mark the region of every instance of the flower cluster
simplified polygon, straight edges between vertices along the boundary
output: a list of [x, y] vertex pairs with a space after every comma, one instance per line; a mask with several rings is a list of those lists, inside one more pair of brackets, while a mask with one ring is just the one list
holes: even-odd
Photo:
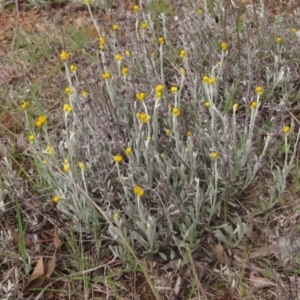
[[262, 95], [264, 91], [262, 86], [256, 86], [255, 91], [258, 95]]
[[158, 100], [159, 99], [163, 96], [164, 85], [160, 84], [158, 84], [155, 88], [155, 96]]
[[70, 166], [69, 161], [68, 159], [64, 159], [63, 168], [64, 172], [68, 172], [70, 170]]
[[137, 113], [136, 115], [138, 119], [139, 119], [141, 123], [146, 123], [151, 119], [151, 115], [150, 117], [147, 113], [143, 112], [141, 113]]
[[73, 109], [71, 105], [66, 103], [66, 104], [63, 105], [63, 111], [66, 112], [71, 112]]
[[214, 77], [210, 77], [206, 75], [204, 76], [203, 76], [202, 80], [203, 82], [211, 85], [215, 84], [216, 80], [216, 78]]
[[100, 38], [99, 36], [99, 50], [102, 51], [105, 49], [106, 40], [105, 37], [101, 36]]
[[70, 87], [66, 87], [65, 90], [66, 94], [70, 94], [69, 95], [73, 93], [73, 89]]
[[47, 121], [47, 117], [43, 115], [41, 116], [39, 116], [35, 123], [36, 127], [40, 127], [44, 125]]
[[111, 73], [109, 72], [105, 72], [104, 74], [103, 72], [102, 78], [106, 80], [107, 78], [108, 80], [111, 76]]
[[64, 52], [63, 50], [60, 54], [60, 57], [63, 61], [69, 59], [70, 56], [68, 52], [64, 50]]
[[139, 101], [144, 101], [146, 97], [146, 93], [144, 92], [137, 92], [136, 95], [136, 99]]
[[139, 186], [135, 186], [133, 190], [134, 194], [139, 197], [143, 197], [144, 196], [144, 192], [145, 193], [143, 188]]
[[222, 51], [226, 51], [228, 48], [228, 44], [225, 42], [221, 42], [220, 46], [221, 46]]
[[21, 108], [24, 110], [26, 110], [30, 105], [29, 101], [25, 101], [21, 104]]

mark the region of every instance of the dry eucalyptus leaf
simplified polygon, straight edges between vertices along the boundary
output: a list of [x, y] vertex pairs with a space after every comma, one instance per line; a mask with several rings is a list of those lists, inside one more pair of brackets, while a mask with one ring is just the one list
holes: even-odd
[[33, 288], [35, 288], [39, 287], [44, 283], [45, 279], [44, 274], [45, 276], [45, 270], [44, 266], [43, 257], [40, 257], [30, 278], [27, 284], [24, 289], [24, 293]]
[[46, 266], [46, 270], [45, 275], [48, 279], [50, 277], [54, 270], [56, 265], [56, 251], [53, 255], [53, 256], [48, 262]]
[[219, 243], [220, 244], [215, 244], [212, 248], [212, 250], [215, 256], [220, 263], [224, 265], [230, 266], [231, 264], [231, 263], [228, 257], [225, 252], [224, 247]]
[[263, 257], [271, 255], [273, 255], [279, 251], [279, 246], [274, 244], [275, 245], [266, 246], [259, 248], [255, 249], [255, 251], [251, 253], [249, 258], [252, 259], [259, 257]]

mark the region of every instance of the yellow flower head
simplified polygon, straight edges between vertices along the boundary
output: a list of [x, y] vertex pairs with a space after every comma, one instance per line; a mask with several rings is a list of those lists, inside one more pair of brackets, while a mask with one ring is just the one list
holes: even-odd
[[110, 78], [111, 77], [111, 73], [109, 72], [105, 72], [102, 76], [103, 80], [104, 78], [105, 80]]
[[83, 162], [79, 162], [78, 165], [78, 166], [82, 171], [85, 167], [85, 164]]
[[120, 54], [116, 54], [115, 56], [115, 60], [120, 61], [124, 60], [123, 59], [123, 56]]
[[29, 141], [32, 142], [35, 140], [35, 136], [33, 135], [29, 135], [28, 138]]
[[285, 134], [289, 134], [290, 132], [290, 127], [289, 126], [285, 126], [283, 127], [283, 131]]
[[139, 119], [141, 123], [147, 123], [151, 118], [152, 117], [147, 114], [143, 112], [141, 113], [137, 113], [136, 115], [138, 119]]
[[120, 163], [124, 160], [123, 159], [122, 155], [118, 154], [113, 157], [113, 158], [116, 163]]
[[21, 104], [21, 108], [24, 110], [26, 110], [30, 105], [29, 101], [25, 101]]
[[77, 66], [73, 64], [71, 66], [70, 64], [70, 68], [69, 66], [71, 72], [75, 72], [77, 70]]
[[119, 30], [119, 25], [117, 24], [113, 24], [112, 26], [112, 30], [115, 31]]
[[187, 131], [187, 136], [192, 136], [192, 131]]
[[205, 107], [208, 107], [206, 108], [210, 107], [210, 103], [208, 101], [204, 103]]
[[48, 145], [47, 146], [45, 152], [45, 153], [49, 155], [53, 155], [55, 152], [54, 148], [52, 146]]
[[99, 41], [100, 45], [105, 45], [106, 43], [106, 38], [102, 36], [100, 38], [99, 36]]
[[212, 85], [215, 84], [216, 80], [216, 78], [212, 77], [210, 77], [207, 82], [207, 83]]
[[158, 84], [155, 88], [155, 92], [162, 92], [164, 89], [164, 85], [160, 84]]
[[204, 77], [203, 75], [202, 81], [206, 83], [208, 83], [209, 79], [209, 78], [206, 74]]
[[99, 46], [99, 50], [102, 51], [104, 51], [105, 47], [104, 44], [100, 44]]
[[134, 5], [133, 7], [133, 11], [136, 12], [137, 12], [141, 9], [140, 8], [138, 5]]
[[217, 159], [218, 157], [218, 153], [216, 152], [212, 152], [210, 155], [212, 159]]
[[69, 104], [64, 104], [63, 107], [63, 111], [66, 112], [71, 112], [73, 109], [71, 105]]
[[47, 117], [42, 115], [41, 117], [40, 115], [36, 121], [35, 125], [38, 127], [40, 127], [46, 123], [47, 119]]
[[148, 28], [148, 24], [144, 22], [142, 24], [141, 22], [140, 28], [144, 30], [146, 30]]
[[84, 0], [84, 4], [89, 4], [90, 2], [90, 0]]
[[155, 96], [157, 99], [161, 99], [162, 95], [163, 95], [162, 92], [156, 92]]
[[277, 44], [283, 43], [282, 42], [282, 37], [279, 36], [275, 38], [277, 39], [275, 40]]
[[160, 84], [158, 84], [155, 88], [155, 96], [158, 100], [159, 99], [162, 97], [164, 88], [164, 85]]
[[130, 156], [132, 152], [132, 147], [127, 147], [125, 150], [125, 154], [128, 156]]
[[199, 8], [201, 9], [198, 9], [198, 12], [200, 15], [203, 14], [203, 9]]
[[262, 95], [264, 91], [262, 86], [256, 86], [255, 91], [258, 95]]
[[172, 93], [177, 93], [178, 92], [178, 88], [176, 86], [172, 86], [171, 89], [170, 89]]
[[255, 101], [251, 102], [250, 107], [251, 109], [255, 109], [257, 107], [257, 103], [258, 102]]
[[54, 198], [53, 196], [53, 201], [56, 205], [61, 199], [61, 197], [60, 196], [56, 196]]
[[122, 74], [124, 75], [128, 75], [129, 73], [129, 68], [127, 67], [123, 67], [122, 70]]
[[179, 73], [180, 71], [180, 74], [184, 75], [185, 73], [185, 69], [184, 68], [180, 68]]
[[73, 89], [71, 87], [67, 87], [66, 86], [65, 91], [67, 94], [72, 94], [73, 93]]
[[160, 37], [158, 38], [158, 42], [160, 45], [164, 45], [165, 43], [165, 41], [164, 37]]
[[134, 194], [139, 197], [145, 196], [144, 195], [144, 190], [143, 188], [139, 186], [135, 186], [133, 189]]
[[144, 92], [139, 92], [137, 93], [136, 94], [136, 99], [139, 101], [144, 101], [144, 100], [146, 97], [146, 93]]
[[291, 27], [291, 32], [295, 34], [297, 32], [297, 28], [293, 27], [292, 29]]
[[70, 56], [68, 52], [66, 51], [62, 51], [60, 54], [60, 58], [63, 60], [65, 60], [69, 59]]
[[228, 44], [226, 42], [222, 42], [220, 46], [221, 46], [222, 51], [226, 51], [228, 48]]
[[180, 58], [184, 58], [186, 54], [186, 51], [184, 49], [179, 52], [179, 56]]
[[165, 133], [166, 135], [170, 135], [171, 134], [171, 130], [169, 129], [165, 129]]
[[240, 104], [236, 103], [234, 104], [233, 105], [233, 110], [236, 111], [238, 109], [239, 105]]
[[127, 57], [131, 57], [132, 56], [132, 52], [130, 50], [126, 50], [125, 53]]
[[117, 220], [120, 219], [120, 214], [118, 213], [114, 213], [113, 217], [115, 217], [113, 218]]
[[180, 109], [176, 107], [175, 106], [172, 110], [172, 114], [177, 117], [180, 115]]
[[82, 91], [81, 96], [85, 98], [88, 96], [88, 92], [86, 91]]
[[70, 166], [68, 162], [63, 164], [63, 168], [64, 172], [68, 172], [70, 170]]

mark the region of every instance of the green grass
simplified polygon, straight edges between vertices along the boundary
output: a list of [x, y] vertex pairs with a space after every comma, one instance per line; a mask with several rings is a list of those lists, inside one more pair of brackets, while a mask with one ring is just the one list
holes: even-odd
[[[299, 30], [296, 12], [272, 16], [257, 4], [254, 11], [245, 7], [235, 8], [223, 1], [207, 1], [200, 12], [196, 1], [188, 1], [179, 8], [170, 1], [143, 1], [139, 11], [107, 11], [112, 19], [98, 25], [106, 16], [92, 8], [86, 8], [86, 24], [78, 28], [76, 10], [68, 12], [75, 20], [68, 25], [52, 24], [43, 33], [37, 30], [27, 31], [21, 27], [17, 30], [12, 52], [4, 58], [3, 64], [16, 72], [19, 79], [0, 87], [6, 102], [1, 105], [1, 139], [0, 214], [19, 235], [19, 242], [13, 241], [6, 224], [1, 221], [1, 252], [0, 299], [23, 299], [22, 289], [28, 281], [40, 256], [44, 256], [45, 266], [55, 252], [56, 262], [54, 271], [42, 286], [37, 285], [25, 296], [32, 300], [52, 293], [59, 299], [164, 299], [172, 295], [177, 299], [218, 299], [223, 295], [234, 295], [239, 299], [259, 299], [260, 288], [252, 288], [258, 283], [249, 277], [258, 269], [258, 281], [265, 283], [265, 299], [294, 299], [297, 287], [293, 277], [299, 270], [297, 227], [299, 180], [298, 164], [299, 122], [297, 69]], [[251, 255], [267, 245], [278, 246], [277, 253]], [[63, 245], [57, 249], [53, 242], [55, 225]], [[47, 121], [39, 127], [36, 122], [40, 116], [47, 116]], [[29, 235], [33, 236], [33, 246], [26, 247], [25, 242]], [[145, 93], [145, 99], [137, 100], [136, 93]], [[279, 255], [288, 253], [289, 265]], [[29, 108], [21, 109], [23, 101], [29, 101]], [[139, 27], [144, 21], [149, 25], [145, 30]], [[112, 30], [113, 23], [120, 25], [117, 31]], [[288, 288], [288, 276], [295, 286]], [[105, 40], [98, 40], [97, 31]], [[76, 65], [76, 71], [71, 70], [70, 65]], [[34, 136], [34, 141], [27, 140], [30, 135]]]

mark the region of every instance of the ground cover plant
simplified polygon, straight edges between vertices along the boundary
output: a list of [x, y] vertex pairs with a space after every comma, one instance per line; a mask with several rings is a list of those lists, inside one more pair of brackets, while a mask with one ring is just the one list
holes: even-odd
[[12, 64], [13, 74], [2, 79], [1, 130], [1, 264], [0, 291], [2, 299], [159, 299], [298, 299], [299, 245], [299, 173], [298, 164], [300, 76], [299, 57], [299, 9], [292, 0], [289, 6], [269, 7], [267, 3], [232, 3], [224, 1], [185, 2], [141, 0], [137, 3], [123, 2], [118, 5], [101, 2], [83, 1], [79, 12], [77, 5], [66, 6], [66, 10], [73, 8], [68, 26], [63, 26], [65, 10], [46, 27], [37, 15], [38, 25], [35, 29], [18, 28], [12, 36], [1, 66], [4, 71]]

